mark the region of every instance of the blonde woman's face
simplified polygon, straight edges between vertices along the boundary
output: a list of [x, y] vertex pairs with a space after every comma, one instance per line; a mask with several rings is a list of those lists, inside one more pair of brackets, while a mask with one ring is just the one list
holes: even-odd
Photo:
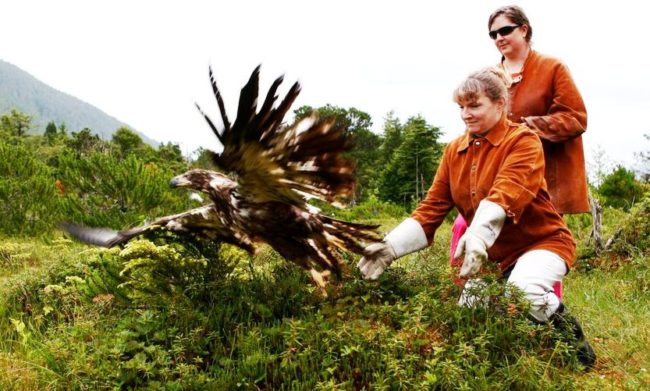
[[[494, 40], [495, 45], [502, 55], [507, 56], [525, 49], [529, 45], [525, 38], [528, 31], [528, 25], [523, 25], [511, 30], [506, 28], [507, 34], [496, 34], [496, 38]], [[502, 14], [495, 18], [490, 28], [490, 32], [496, 32], [506, 27], [518, 26], [506, 16]]]
[[501, 118], [505, 104], [505, 100], [501, 98], [494, 102], [487, 97], [484, 93], [480, 93], [478, 99], [460, 105], [461, 118], [466, 125], [466, 129], [469, 133], [477, 135], [483, 135], [495, 125]]

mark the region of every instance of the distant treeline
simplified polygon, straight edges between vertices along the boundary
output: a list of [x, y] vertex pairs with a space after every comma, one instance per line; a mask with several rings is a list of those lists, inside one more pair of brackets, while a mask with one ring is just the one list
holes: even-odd
[[[191, 158], [184, 157], [178, 145], [170, 143], [162, 144], [155, 148], [144, 142], [138, 134], [125, 127], [117, 128], [110, 140], [104, 140], [87, 128], [71, 132], [65, 124], [48, 123], [43, 135], [31, 135], [33, 124], [32, 117], [15, 109], [0, 116], [0, 206], [3, 218], [0, 224], [0, 233], [12, 235], [36, 235], [51, 231], [59, 221], [69, 220], [84, 224], [120, 227], [138, 224], [147, 219], [185, 209], [192, 201], [181, 191], [169, 189], [168, 180], [191, 167], [213, 168], [207, 151], [202, 149], [196, 151]], [[406, 210], [425, 194], [439, 162], [443, 146], [438, 142], [440, 130], [430, 125], [420, 116], [413, 117], [402, 123], [390, 113], [384, 122], [384, 134], [379, 135], [371, 132], [372, 121], [370, 115], [354, 108], [346, 109], [329, 105], [316, 109], [321, 117], [333, 117], [347, 129], [352, 145], [347, 157], [356, 163], [358, 183], [355, 198], [347, 201], [354, 205], [369, 199], [397, 204]], [[305, 105], [294, 112], [297, 121], [315, 110]]]
[[[190, 157], [184, 157], [178, 145], [170, 143], [152, 147], [133, 131], [124, 127], [116, 129], [110, 140], [104, 140], [87, 128], [71, 132], [65, 124], [48, 123], [43, 135], [31, 135], [32, 117], [15, 109], [0, 116], [0, 208], [3, 218], [0, 222], [0, 233], [12, 235], [35, 235], [51, 231], [61, 220], [69, 220], [84, 224], [123, 227], [141, 223], [147, 219], [185, 209], [192, 202], [184, 192], [168, 188], [168, 180], [191, 167], [214, 168], [207, 150], [199, 149]], [[439, 163], [444, 145], [439, 142], [440, 130], [426, 122], [422, 116], [413, 116], [403, 123], [390, 112], [384, 120], [382, 135], [373, 133], [371, 115], [354, 108], [347, 109], [329, 105], [318, 108], [304, 106], [294, 111], [296, 121], [315, 111], [324, 118], [332, 117], [347, 130], [352, 146], [347, 157], [355, 162], [358, 181], [355, 196], [348, 201], [350, 205], [357, 205], [368, 201], [393, 204], [408, 212], [425, 196]], [[608, 172], [598, 172], [599, 184], [591, 192], [606, 206], [628, 209], [642, 198], [648, 177], [638, 180], [633, 171], [620, 165]], [[650, 162], [649, 153], [641, 153], [640, 158]]]

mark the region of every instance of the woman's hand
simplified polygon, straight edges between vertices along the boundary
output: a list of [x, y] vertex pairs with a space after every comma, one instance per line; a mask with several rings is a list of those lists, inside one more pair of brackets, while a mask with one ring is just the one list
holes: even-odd
[[479, 272], [483, 262], [487, 260], [487, 244], [481, 237], [469, 231], [467, 231], [460, 239], [453, 258], [459, 258], [464, 254], [464, 260], [461, 267], [459, 275], [462, 278], [469, 278], [475, 275]]
[[364, 255], [357, 265], [364, 279], [376, 280], [390, 265], [397, 256], [396, 256], [395, 252], [390, 244], [386, 242], [379, 243], [374, 243], [366, 247], [364, 251]]
[[376, 280], [383, 272], [395, 259], [426, 247], [428, 244], [426, 236], [420, 224], [414, 218], [407, 218], [388, 234], [382, 242], [369, 245], [364, 250], [364, 255], [357, 265], [364, 279]]

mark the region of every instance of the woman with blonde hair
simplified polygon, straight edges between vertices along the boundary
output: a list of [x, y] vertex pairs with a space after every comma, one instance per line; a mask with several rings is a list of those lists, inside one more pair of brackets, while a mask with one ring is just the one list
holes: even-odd
[[508, 120], [508, 100], [507, 77], [501, 69], [489, 68], [471, 74], [454, 92], [454, 100], [459, 104], [461, 117], [467, 127], [465, 133], [448, 144], [426, 198], [419, 204], [411, 216], [389, 233], [382, 242], [368, 246], [358, 266], [365, 279], [377, 279], [395, 259], [428, 246], [433, 240], [435, 232], [454, 206], [470, 225], [458, 243], [455, 258], [464, 257], [459, 276], [469, 279], [460, 300], [460, 304], [471, 305], [472, 298], [467, 292], [480, 283], [480, 270], [484, 262], [496, 262], [510, 283], [520, 288], [531, 303], [530, 315], [539, 322], [551, 321], [559, 328], [570, 331], [576, 338], [576, 348], [580, 361], [586, 366], [592, 366], [595, 360], [595, 353], [585, 338], [577, 321], [567, 314], [564, 306], [551, 287], [561, 280], [575, 261], [575, 242], [563, 219], [552, 204], [544, 177], [544, 155], [542, 143], [536, 133], [525, 125]]

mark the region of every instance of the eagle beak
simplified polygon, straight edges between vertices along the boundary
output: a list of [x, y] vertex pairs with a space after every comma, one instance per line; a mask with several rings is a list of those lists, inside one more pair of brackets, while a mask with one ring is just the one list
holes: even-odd
[[170, 185], [172, 188], [185, 187], [189, 187], [192, 183], [184, 177], [182, 176], [176, 176], [170, 181]]

